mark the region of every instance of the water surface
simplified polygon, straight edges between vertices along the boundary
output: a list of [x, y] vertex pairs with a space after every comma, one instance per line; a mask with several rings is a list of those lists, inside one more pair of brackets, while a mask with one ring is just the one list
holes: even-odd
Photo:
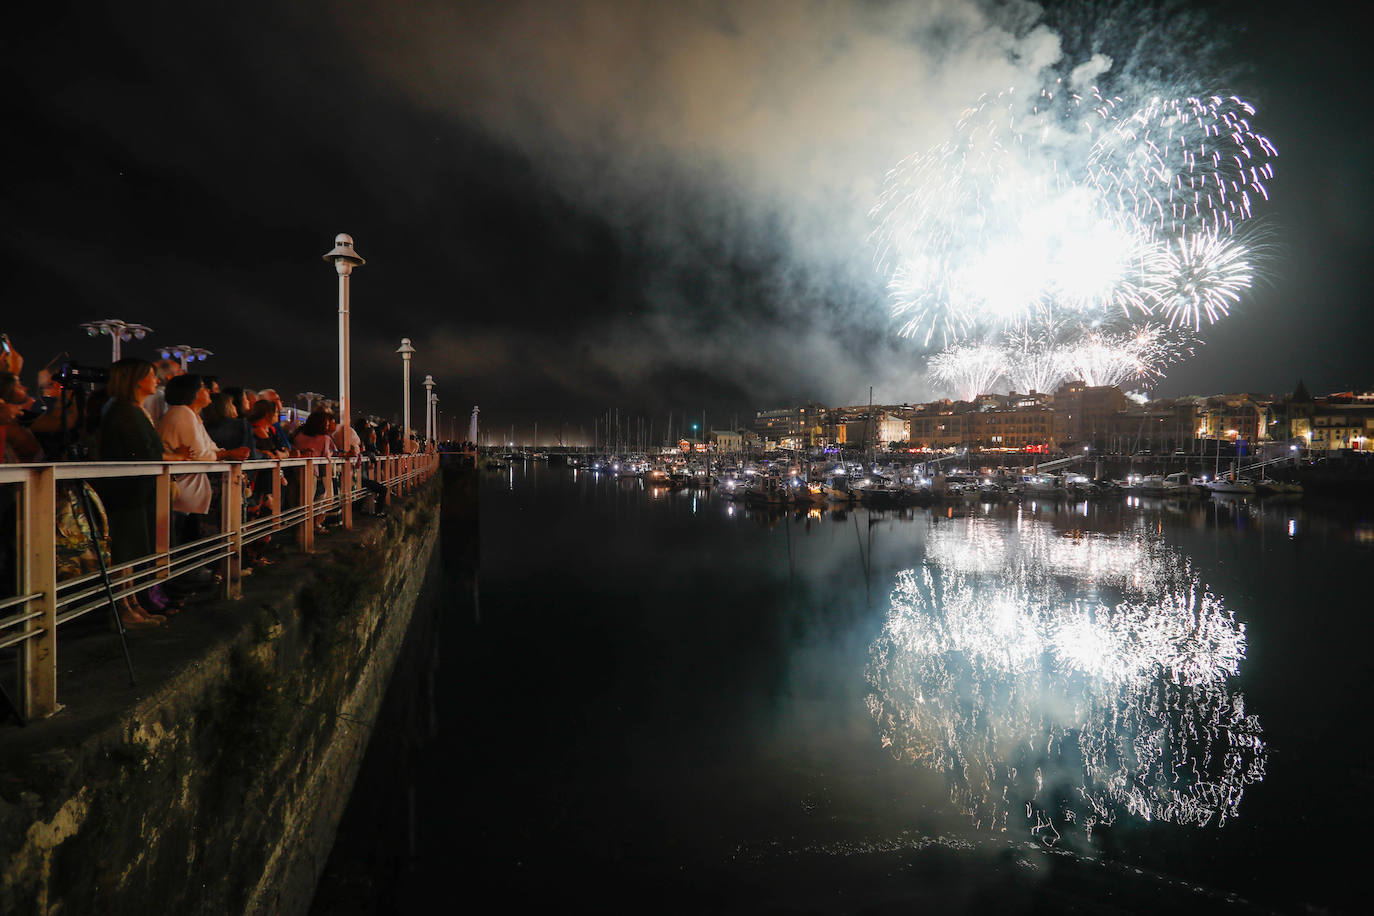
[[1286, 910], [1303, 905], [1354, 908], [1371, 763], [1365, 699], [1371, 629], [1366, 568], [1374, 558], [1372, 513], [1347, 506], [1245, 502], [978, 505], [932, 510], [760, 513], [693, 491], [660, 491], [553, 466], [522, 465], [482, 477], [479, 563], [449, 557], [426, 673], [424, 735], [395, 738], [380, 729], [353, 806], [402, 812], [393, 836], [351, 814], [320, 892], [325, 901], [365, 873], [383, 908], [408, 906], [438, 887], [472, 900], [492, 891], [514, 905], [590, 899], [612, 909], [882, 911], [918, 904], [1022, 910], [1185, 905]]

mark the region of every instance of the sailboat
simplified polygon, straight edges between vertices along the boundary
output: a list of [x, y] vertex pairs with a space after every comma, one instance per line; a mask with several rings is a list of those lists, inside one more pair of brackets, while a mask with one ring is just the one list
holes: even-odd
[[1217, 445], [1216, 461], [1214, 465], [1214, 478], [1204, 485], [1214, 494], [1237, 495], [1252, 495], [1256, 493], [1256, 487], [1247, 481], [1241, 480], [1237, 475], [1237, 470], [1236, 466], [1238, 459], [1233, 459], [1232, 468], [1224, 478], [1219, 472], [1219, 463], [1220, 442], [1218, 438]]

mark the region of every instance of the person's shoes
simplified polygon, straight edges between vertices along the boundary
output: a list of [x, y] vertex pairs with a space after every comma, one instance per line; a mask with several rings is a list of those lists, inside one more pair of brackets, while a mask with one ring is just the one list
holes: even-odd
[[120, 604], [118, 613], [120, 621], [125, 629], [145, 629], [159, 626], [165, 621], [164, 617], [147, 613], [134, 600], [126, 598]]
[[[159, 620], [146, 617], [137, 618], [120, 614], [120, 622], [124, 630], [152, 629], [161, 625]], [[112, 626], [111, 629], [117, 629]]]
[[172, 598], [164, 594], [159, 598], [152, 595], [148, 592], [138, 594], [136, 600], [143, 615], [154, 617], [161, 615], [168, 617], [178, 614], [183, 608]]

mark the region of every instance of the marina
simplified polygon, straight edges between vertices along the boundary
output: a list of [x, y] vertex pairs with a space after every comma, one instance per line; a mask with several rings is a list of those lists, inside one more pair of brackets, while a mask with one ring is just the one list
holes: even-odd
[[[655, 454], [597, 454], [585, 452], [493, 452], [480, 463], [488, 471], [506, 470], [517, 464], [544, 463], [573, 470], [585, 470], [602, 479], [636, 482], [653, 490], [712, 490], [720, 499], [773, 508], [865, 505], [872, 507], [1035, 501], [1121, 500], [1130, 496], [1190, 500], [1217, 494], [1297, 498], [1305, 491], [1300, 479], [1309, 463], [1298, 459], [1260, 460], [1207, 474], [1178, 470], [1168, 473], [1133, 473], [1139, 460], [1121, 456], [1089, 462], [1081, 456], [1019, 466], [983, 464], [1005, 456], [969, 455], [967, 450], [926, 460], [887, 455], [882, 461], [843, 459], [832, 455], [794, 454], [700, 456], [664, 449]], [[1116, 478], [1103, 476], [1104, 469], [1124, 468], [1127, 472]]]

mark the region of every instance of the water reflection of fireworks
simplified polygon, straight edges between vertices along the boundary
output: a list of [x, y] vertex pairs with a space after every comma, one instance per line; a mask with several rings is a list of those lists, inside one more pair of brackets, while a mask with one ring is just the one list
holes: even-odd
[[1258, 718], [1246, 712], [1243, 695], [1230, 689], [1246, 650], [1245, 630], [1182, 557], [1145, 531], [1124, 538], [1064, 537], [1041, 523], [1023, 521], [1013, 533], [984, 518], [931, 530], [925, 565], [899, 574], [884, 631], [870, 650], [869, 707], [893, 755], [947, 774], [953, 798], [980, 826], [1007, 829], [1024, 802], [1026, 828], [1046, 842], [1057, 842], [1071, 828], [1091, 832], [1124, 816], [1198, 826], [1219, 825], [1237, 815], [1244, 788], [1264, 777], [1267, 754]]

